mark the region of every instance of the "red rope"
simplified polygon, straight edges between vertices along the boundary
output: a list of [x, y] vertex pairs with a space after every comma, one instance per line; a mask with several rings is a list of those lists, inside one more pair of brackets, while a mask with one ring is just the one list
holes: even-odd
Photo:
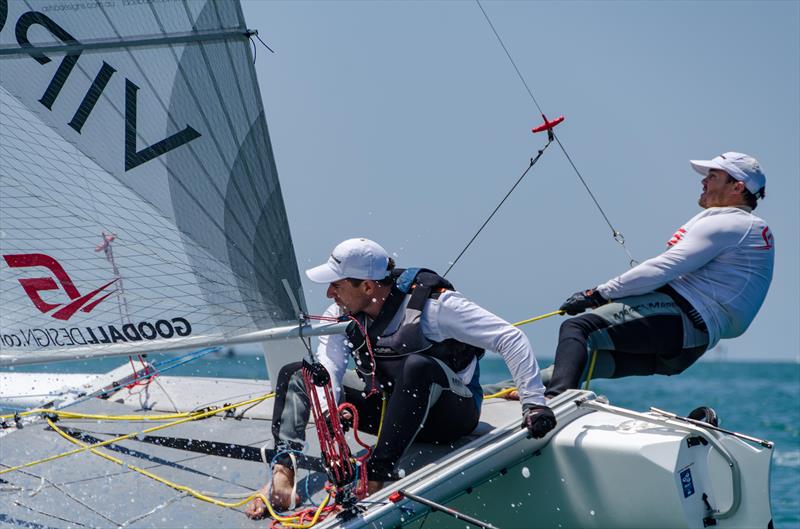
[[125, 388], [129, 390], [136, 386], [148, 386], [157, 375], [154, 371], [151, 371], [150, 367], [141, 355], [137, 355], [139, 360], [142, 365], [144, 373], [140, 376], [135, 367], [132, 356], [129, 356], [129, 359], [133, 373], [133, 381], [129, 384]]
[[323, 386], [323, 391], [329, 413], [330, 429], [323, 413], [321, 403], [309, 370], [304, 367], [302, 371], [303, 378], [311, 404], [312, 414], [319, 438], [322, 455], [336, 485], [342, 485], [350, 482], [354, 477], [355, 470], [351, 462], [349, 448], [347, 444], [339, 417], [330, 383]]
[[[366, 398], [379, 393], [376, 381], [376, 362], [370, 338], [365, 328], [357, 318], [351, 314], [347, 314], [345, 317], [354, 322], [359, 329], [364, 338], [371, 365], [371, 370], [368, 374], [371, 378], [370, 390], [366, 395]], [[336, 317], [312, 315], [305, 315], [307, 319], [323, 321], [336, 322], [341, 321], [341, 318]]]
[[359, 482], [356, 488], [356, 497], [360, 500], [367, 496], [367, 487], [368, 483], [367, 472], [367, 461], [372, 453], [372, 447], [361, 440], [358, 434], [358, 410], [353, 404], [345, 402], [340, 405], [338, 409], [340, 413], [345, 410], [349, 411], [353, 417], [353, 433], [355, 441], [367, 451], [362, 456], [355, 458], [360, 467], [359, 476], [358, 474]]

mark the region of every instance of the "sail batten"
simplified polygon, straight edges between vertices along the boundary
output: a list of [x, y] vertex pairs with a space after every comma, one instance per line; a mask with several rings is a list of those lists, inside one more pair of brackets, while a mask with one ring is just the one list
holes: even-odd
[[29, 55], [34, 51], [38, 53], [57, 53], [55, 54], [100, 50], [119, 50], [144, 47], [160, 47], [172, 44], [179, 44], [196, 43], [212, 41], [222, 41], [232, 39], [248, 39], [257, 33], [253, 30], [240, 30], [236, 30], [204, 32], [194, 32], [169, 35], [161, 37], [128, 38], [117, 40], [109, 40], [85, 41], [78, 44], [66, 44], [38, 45], [34, 47], [6, 46], [0, 47], [0, 56]]
[[[145, 349], [157, 342], [170, 349], [176, 343], [210, 343], [296, 322], [297, 314], [283, 285], [284, 279], [304, 304], [288, 223], [239, 3], [206, 1], [100, 5], [85, 12], [43, 13], [49, 3], [10, 1], [7, 20], [0, 28], [0, 50], [19, 46], [15, 27], [22, 23], [31, 47], [24, 54], [0, 53], [0, 305], [0, 358], [44, 358], [111, 354], [109, 350]], [[74, 48], [47, 47], [55, 41]]]

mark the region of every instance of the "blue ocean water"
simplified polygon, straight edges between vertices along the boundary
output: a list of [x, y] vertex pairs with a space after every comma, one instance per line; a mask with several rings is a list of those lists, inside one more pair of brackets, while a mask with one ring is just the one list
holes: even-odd
[[[772, 464], [771, 497], [774, 525], [778, 528], [800, 528], [800, 363], [759, 363], [699, 362], [678, 376], [631, 377], [626, 379], [593, 381], [591, 389], [597, 393], [606, 395], [612, 404], [644, 412], [651, 406], [685, 415], [699, 405], [714, 407], [720, 417], [721, 427], [775, 442]], [[169, 375], [226, 377], [260, 379], [266, 378], [266, 368], [262, 357], [254, 354], [214, 354], [173, 370]], [[73, 372], [105, 372], [119, 365], [119, 358], [87, 361], [65, 362], [48, 371]], [[510, 378], [508, 372], [500, 357], [489, 354], [481, 363], [482, 383], [490, 383]], [[29, 366], [16, 371], [42, 371], [43, 366]], [[153, 362], [162, 357], [151, 354], [150, 358]], [[551, 362], [539, 359], [543, 367]]]

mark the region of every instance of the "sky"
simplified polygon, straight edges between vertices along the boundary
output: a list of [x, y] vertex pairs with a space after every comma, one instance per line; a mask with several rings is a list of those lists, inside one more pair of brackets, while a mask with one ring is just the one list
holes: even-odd
[[[542, 119], [476, 2], [365, 2], [243, 1], [245, 19], [275, 53], [258, 44], [256, 66], [300, 271], [324, 262], [338, 241], [363, 235], [382, 244], [402, 267], [425, 266], [443, 273], [547, 141], [529, 130]], [[700, 177], [689, 168], [688, 159], [709, 159], [728, 150], [757, 156], [767, 177], [767, 196], [757, 209], [775, 236], [776, 260], [772, 287], [760, 312], [744, 336], [722, 342], [705, 360], [800, 361], [800, 2], [497, 2], [483, 2], [483, 6], [547, 117], [566, 116], [556, 133], [634, 258], [641, 261], [662, 252], [674, 231], [699, 211]], [[627, 270], [629, 260], [562, 152], [554, 142], [447, 277], [469, 298], [511, 322], [553, 311], [573, 292], [595, 286]], [[561, 316], [523, 326], [539, 358], [553, 358]], [[303, 280], [310, 312], [319, 314], [327, 305], [324, 287]]]

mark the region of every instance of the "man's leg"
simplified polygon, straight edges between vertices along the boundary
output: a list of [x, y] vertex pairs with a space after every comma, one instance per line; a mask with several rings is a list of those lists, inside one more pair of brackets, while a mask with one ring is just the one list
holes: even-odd
[[471, 432], [478, 423], [479, 411], [472, 397], [459, 396], [449, 390], [449, 380], [443, 369], [437, 361], [423, 354], [412, 354], [394, 361], [403, 365], [395, 366], [397, 375], [393, 382], [393, 388], [387, 404], [380, 435], [374, 452], [368, 463], [368, 474], [370, 481], [379, 484], [394, 477], [393, 471], [397, 462], [417, 436], [426, 441], [448, 442]]
[[[287, 509], [300, 498], [294, 495], [295, 469], [288, 451], [301, 451], [305, 440], [305, 430], [310, 414], [310, 402], [301, 373], [302, 361], [285, 365], [279, 373], [274, 390], [276, 394], [273, 410], [272, 430], [278, 455], [272, 468], [272, 481], [258, 491], [268, 498], [274, 509], [281, 511]], [[255, 498], [246, 509], [247, 516], [254, 519], [259, 519], [269, 515], [266, 506], [260, 498]]]
[[[707, 343], [707, 335], [699, 336], [694, 329], [685, 329], [692, 324], [668, 295], [660, 293], [651, 293], [646, 295], [624, 298], [600, 307], [591, 313], [572, 318], [564, 322], [561, 327], [552, 377], [547, 387], [546, 396], [552, 397], [572, 388], [578, 388], [592, 350], [599, 350], [599, 360], [593, 378], [615, 378], [634, 375], [673, 374], [681, 371], [693, 363], [703, 352]], [[705, 344], [700, 344], [702, 336], [705, 336]]]

